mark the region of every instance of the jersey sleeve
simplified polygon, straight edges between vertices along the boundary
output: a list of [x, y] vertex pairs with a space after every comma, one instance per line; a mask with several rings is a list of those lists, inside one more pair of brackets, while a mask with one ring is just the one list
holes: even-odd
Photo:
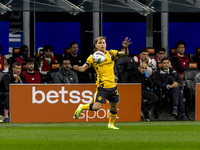
[[110, 52], [114, 60], [117, 59], [118, 59], [118, 50], [110, 50]]
[[91, 67], [93, 64], [93, 55], [92, 54], [87, 58], [86, 63], [88, 66], [89, 67]]

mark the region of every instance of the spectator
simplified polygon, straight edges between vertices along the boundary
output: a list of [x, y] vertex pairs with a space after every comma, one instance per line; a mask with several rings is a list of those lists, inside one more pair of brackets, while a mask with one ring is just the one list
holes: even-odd
[[9, 86], [11, 83], [14, 84], [23, 84], [24, 80], [24, 77], [22, 73], [21, 72], [22, 68], [21, 63], [17, 62], [14, 62], [12, 66], [12, 70], [9, 72], [3, 75], [2, 79], [2, 83], [1, 83], [2, 88], [4, 91], [5, 98], [4, 99], [4, 115], [5, 117], [4, 122], [8, 122], [10, 121], [9, 116]]
[[130, 79], [128, 78], [130, 78], [130, 74], [133, 74], [131, 73], [137, 71], [140, 64], [137, 62], [129, 62], [126, 67], [126, 68], [122, 73], [122, 83], [129, 83]]
[[48, 71], [49, 72], [50, 71], [50, 67], [51, 63], [57, 63], [57, 61], [54, 57], [52, 53], [53, 49], [54, 48], [50, 45], [45, 45], [43, 48], [44, 53], [44, 57], [39, 59], [39, 61], [37, 63], [39, 70], [41, 74], [46, 75]]
[[119, 80], [116, 74], [115, 76], [115, 83], [117, 84]]
[[157, 87], [162, 89], [164, 95], [168, 97], [173, 100], [173, 107], [172, 116], [178, 118], [178, 110], [180, 113], [180, 120], [186, 121], [188, 120], [185, 114], [185, 109], [183, 99], [183, 94], [182, 87], [183, 89], [183, 84], [178, 74], [174, 69], [170, 68], [170, 60], [166, 57], [164, 57], [161, 62], [162, 62], [162, 68], [155, 72], [155, 84]]
[[[83, 60], [83, 58], [79, 53], [78, 55], [79, 46], [78, 48], [78, 43], [74, 42], [71, 42], [70, 45], [70, 49], [71, 53], [68, 55], [66, 56], [69, 57], [70, 61], [72, 66], [76, 65], [81, 66], [84, 64], [85, 60]], [[77, 74], [79, 82], [80, 83], [90, 83], [91, 81], [89, 74], [89, 71], [87, 70], [84, 72], [79, 72], [74, 70]]]
[[151, 108], [155, 106], [155, 105], [158, 100], [158, 98], [156, 94], [152, 93], [151, 89], [155, 86], [154, 85], [153, 82], [149, 76], [148, 72], [147, 71], [147, 64], [145, 62], [141, 62], [137, 70], [133, 72], [130, 72], [128, 79], [128, 83], [141, 83], [142, 87], [142, 113], [144, 114], [144, 118], [146, 121], [150, 121], [149, 113], [150, 113]]
[[[8, 72], [9, 68], [9, 66], [6, 58], [0, 54], [0, 63], [2, 64], [2, 68], [3, 72]], [[0, 46], [0, 53], [1, 51], [1, 44]]]
[[[90, 82], [91, 83], [96, 83], [96, 77], [97, 79], [96, 74], [96, 72], [94, 68], [93, 67], [92, 65], [88, 70], [85, 70], [89, 72]], [[94, 53], [98, 50], [95, 45], [94, 43], [92, 51]]]
[[[123, 72], [127, 69], [127, 65], [131, 62], [131, 58], [127, 55], [128, 56], [121, 57], [115, 61], [115, 71], [116, 69], [115, 74], [117, 74], [119, 79], [119, 83], [121, 83], [126, 79], [123, 79]], [[121, 48], [120, 46], [119, 51], [124, 51], [125, 50], [122, 46]]]
[[194, 84], [193, 89], [196, 90], [196, 84], [199, 83], [200, 83], [200, 73], [197, 73], [195, 77], [194, 78]]
[[160, 63], [162, 59], [165, 55], [165, 51], [167, 51], [163, 48], [162, 48], [158, 49], [158, 51], [156, 52], [156, 56], [152, 59], [155, 60], [156, 63], [156, 67], [159, 68], [158, 63]]
[[177, 49], [177, 53], [174, 57], [173, 56], [171, 61], [172, 63], [172, 67], [176, 70], [180, 77], [183, 82], [184, 80], [184, 71], [187, 70], [188, 65], [189, 61], [189, 58], [184, 54], [186, 46], [186, 43], [183, 41], [178, 41], [175, 45], [176, 51]]
[[149, 52], [148, 52], [147, 48], [144, 48], [142, 49], [140, 54], [133, 57], [133, 61], [136, 62], [140, 63], [140, 64], [144, 62], [145, 63], [147, 64], [147, 71], [149, 75], [152, 75], [152, 72], [157, 69], [156, 66], [156, 62], [155, 60], [150, 58], [149, 56]]
[[59, 70], [55, 75], [54, 80], [53, 78], [55, 84], [56, 83], [70, 83], [68, 84], [74, 83], [78, 83], [78, 79], [77, 74], [73, 71], [71, 70], [72, 66], [71, 67], [70, 59], [68, 58], [64, 58], [62, 62], [61, 68]]
[[93, 53], [94, 53], [98, 50], [95, 45], [94, 43], [93, 48]]
[[27, 45], [23, 45], [20, 47], [19, 56], [15, 58], [16, 60], [17, 61], [22, 64], [26, 64], [26, 62], [28, 58], [28, 50], [29, 50]]
[[79, 66], [83, 64], [83, 62], [82, 58], [80, 54], [78, 54], [79, 46], [78, 48], [78, 43], [74, 42], [71, 42], [70, 45], [70, 54], [66, 56], [69, 57], [72, 67], [74, 65], [79, 65]]
[[25, 79], [25, 83], [31, 83], [29, 84], [34, 83], [42, 83], [43, 81], [41, 76], [39, 72], [40, 71], [35, 71], [34, 69], [35, 65], [34, 64], [34, 60], [31, 58], [29, 58], [26, 63], [26, 65], [27, 69], [23, 71], [23, 72]]

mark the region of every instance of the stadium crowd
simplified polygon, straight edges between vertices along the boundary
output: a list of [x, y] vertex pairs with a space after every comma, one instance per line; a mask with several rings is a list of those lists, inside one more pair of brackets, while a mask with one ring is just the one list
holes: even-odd
[[[161, 104], [165, 101], [170, 101], [169, 113], [176, 119], [186, 121], [190, 120], [188, 113], [188, 101], [192, 101], [187, 96], [189, 91], [187, 85], [187, 78], [186, 73], [196, 69], [196, 75], [193, 74], [192, 82], [191, 82], [193, 89], [191, 90], [195, 91], [195, 84], [200, 82], [200, 75], [198, 70], [200, 69], [199, 57], [198, 53], [191, 57], [184, 54], [186, 46], [185, 41], [178, 41], [175, 46], [175, 51], [170, 51], [170, 54], [168, 58], [165, 48], [155, 49], [153, 53], [149, 51], [149, 48], [142, 48], [140, 54], [133, 56], [132, 55], [121, 57], [115, 61], [115, 65], [114, 69], [115, 75], [115, 79], [117, 83], [141, 83], [142, 87], [141, 116], [142, 120], [149, 121], [151, 120], [150, 114], [153, 112], [154, 118], [158, 118]], [[18, 54], [14, 55], [8, 61], [2, 54], [0, 57], [1, 70], [0, 75], [0, 89], [1, 93], [0, 110], [0, 122], [9, 122], [9, 84], [21, 84], [44, 83], [60, 83], [64, 84], [83, 83], [95, 83], [96, 79], [96, 75], [93, 69], [91, 68], [85, 72], [78, 72], [72, 69], [74, 65], [82, 66], [86, 61], [78, 52], [79, 48], [77, 42], [71, 42], [68, 53], [67, 53], [60, 59], [55, 58], [53, 51], [53, 47], [50, 45], [45, 45], [42, 49], [37, 51], [34, 58], [28, 57], [29, 48], [25, 45], [21, 46]], [[196, 67], [190, 67], [190, 62], [196, 63]], [[124, 47], [120, 47], [118, 51], [123, 51]], [[93, 53], [96, 50], [94, 46]]]

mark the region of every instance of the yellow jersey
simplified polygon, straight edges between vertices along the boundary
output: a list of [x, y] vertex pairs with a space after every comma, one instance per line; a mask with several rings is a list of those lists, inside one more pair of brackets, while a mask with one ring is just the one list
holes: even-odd
[[105, 57], [105, 61], [101, 63], [98, 64], [93, 62], [93, 55], [91, 54], [87, 59], [86, 63], [89, 67], [93, 66], [96, 72], [97, 76], [96, 84], [98, 88], [100, 86], [104, 88], [112, 88], [116, 86], [114, 74], [114, 67], [115, 59], [118, 59], [118, 51], [116, 50], [111, 50], [107, 51], [106, 49]]

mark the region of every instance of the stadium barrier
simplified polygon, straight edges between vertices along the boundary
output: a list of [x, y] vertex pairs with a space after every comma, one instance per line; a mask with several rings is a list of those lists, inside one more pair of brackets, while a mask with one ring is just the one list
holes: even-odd
[[[96, 112], [92, 111], [83, 111], [78, 120], [74, 119], [74, 113], [79, 104], [83, 103], [84, 104], [92, 102], [96, 87], [96, 85], [92, 84], [87, 84], [83, 85], [79, 84], [45, 84], [41, 85], [37, 84], [25, 84], [21, 85], [11, 84], [10, 87], [10, 121], [17, 123], [27, 123], [34, 122], [32, 123], [45, 122], [108, 122], [110, 105], [109, 106], [108, 101], [106, 105], [104, 104], [100, 110]], [[118, 88], [120, 97], [120, 102], [118, 105], [118, 116], [115, 122], [126, 122], [141, 121], [141, 84], [118, 84]]]
[[195, 114], [195, 119], [196, 121], [200, 121], [200, 91], [199, 93], [200, 89], [200, 84], [196, 84], [196, 102], [195, 107], [196, 105]]

